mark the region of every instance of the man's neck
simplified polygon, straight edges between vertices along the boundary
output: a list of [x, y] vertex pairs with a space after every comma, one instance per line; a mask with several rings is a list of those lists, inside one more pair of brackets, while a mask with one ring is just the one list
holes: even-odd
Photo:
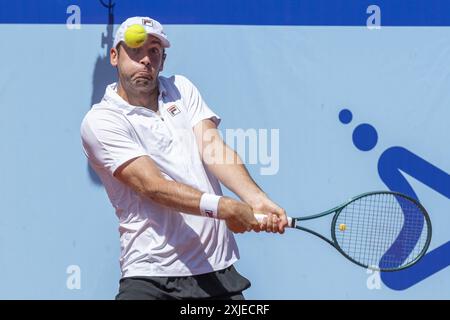
[[131, 105], [136, 106], [140, 106], [145, 107], [155, 112], [159, 111], [158, 110], [158, 102], [159, 90], [158, 86], [153, 90], [149, 93], [142, 93], [136, 92], [138, 93], [127, 92], [119, 82], [117, 90], [117, 94], [121, 97], [127, 102]]

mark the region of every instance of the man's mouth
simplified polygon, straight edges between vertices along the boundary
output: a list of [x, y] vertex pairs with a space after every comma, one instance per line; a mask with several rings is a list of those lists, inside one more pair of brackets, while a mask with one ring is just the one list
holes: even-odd
[[153, 78], [152, 77], [150, 74], [143, 72], [141, 72], [136, 74], [136, 79], [145, 79], [151, 81], [152, 81]]

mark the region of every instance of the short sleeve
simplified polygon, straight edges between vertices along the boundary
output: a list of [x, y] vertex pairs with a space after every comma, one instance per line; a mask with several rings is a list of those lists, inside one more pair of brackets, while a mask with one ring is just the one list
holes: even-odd
[[218, 127], [221, 120], [219, 116], [210, 109], [193, 83], [188, 80], [187, 78], [179, 76], [182, 81], [184, 95], [183, 99], [188, 111], [190, 123], [191, 127], [193, 127], [202, 120], [206, 119], [210, 119], [215, 122]]
[[126, 122], [118, 115], [98, 115], [88, 114], [84, 119], [81, 125], [81, 136], [84, 152], [87, 157], [90, 164], [96, 167], [104, 168], [112, 174], [124, 163], [132, 159], [146, 154], [145, 150], [141, 147], [133, 137]]

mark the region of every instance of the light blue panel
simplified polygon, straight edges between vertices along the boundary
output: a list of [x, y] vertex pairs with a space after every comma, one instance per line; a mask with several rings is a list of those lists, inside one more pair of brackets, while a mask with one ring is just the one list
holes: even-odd
[[[47, 298], [70, 299], [113, 298], [117, 287], [119, 246], [116, 219], [103, 189], [93, 186], [87, 173], [86, 161], [81, 148], [79, 130], [81, 119], [90, 107], [92, 88], [93, 67], [99, 52], [100, 27], [97, 32], [91, 28], [69, 31], [63, 26], [3, 25], [0, 30], [8, 49], [2, 50], [0, 86], [0, 104], [6, 113], [0, 120], [2, 158], [1, 189], [3, 207], [0, 228], [0, 265], [1, 275], [0, 298], [25, 299]], [[67, 267], [75, 264], [81, 268], [81, 290], [68, 290], [66, 286]]]
[[[450, 55], [447, 28], [384, 28], [380, 30], [369, 30], [365, 28], [257, 27], [211, 27], [185, 26], [182, 33], [171, 32], [174, 46], [169, 53], [169, 60], [182, 54], [183, 58], [169, 65], [168, 71], [189, 75], [202, 90], [208, 103], [224, 117], [222, 128], [280, 128], [280, 170], [276, 176], [259, 176], [259, 166], [251, 167], [251, 171], [265, 191], [293, 216], [315, 213], [330, 208], [354, 195], [368, 190], [387, 189], [377, 171], [378, 158], [390, 146], [403, 146], [448, 173], [450, 169], [448, 158], [449, 129], [447, 124], [449, 97], [446, 88], [450, 85], [449, 76]], [[394, 291], [382, 283], [380, 290], [368, 290], [366, 282], [370, 275], [349, 263], [325, 244], [308, 235], [289, 232], [284, 236], [260, 235], [238, 236], [242, 255], [241, 270], [254, 281], [248, 295], [253, 298], [361, 298], [368, 299], [449, 298], [448, 293], [441, 289], [450, 283], [449, 270], [444, 270], [404, 291]], [[412, 186], [431, 213], [435, 228], [431, 250], [449, 241], [448, 232], [450, 202], [419, 182]], [[378, 144], [372, 151], [361, 152], [352, 144], [352, 133], [359, 123], [369, 123], [378, 131]], [[354, 120], [346, 126], [339, 122], [338, 115], [342, 108], [351, 109]], [[324, 224], [319, 230], [327, 231], [328, 225]]]
[[[261, 164], [249, 165], [250, 172], [263, 189], [291, 215], [306, 215], [326, 210], [361, 192], [387, 188], [379, 176], [377, 165], [380, 155], [391, 146], [402, 146], [446, 172], [450, 172], [449, 155], [450, 132], [448, 126], [450, 95], [447, 90], [450, 86], [450, 28], [384, 28], [379, 30], [351, 27], [186, 26], [172, 25], [165, 28], [173, 45], [169, 50], [164, 75], [183, 74], [197, 85], [210, 107], [223, 117], [221, 129], [279, 129], [280, 137], [279, 172], [267, 177], [260, 174]], [[119, 251], [117, 219], [103, 189], [94, 183], [88, 171], [79, 136], [80, 122], [92, 103], [102, 95], [104, 85], [115, 76], [100, 45], [105, 26], [82, 26], [82, 30], [67, 30], [63, 25], [1, 25], [0, 36], [9, 46], [1, 52], [0, 103], [5, 113], [0, 119], [1, 148], [3, 152], [0, 191], [3, 207], [0, 223], [0, 298], [112, 299], [116, 293], [120, 275], [118, 261]], [[260, 299], [376, 299], [449, 298], [450, 271], [445, 269], [406, 290], [395, 291], [382, 282], [381, 289], [369, 290], [366, 283], [371, 274], [349, 262], [325, 243], [309, 235], [290, 230], [283, 236], [251, 233], [237, 236], [241, 253], [238, 269], [252, 281], [252, 287], [246, 291], [247, 298]], [[407, 178], [425, 206], [429, 209], [435, 230], [431, 250], [449, 241], [450, 201], [413, 178]], [[378, 131], [378, 143], [371, 151], [361, 152], [352, 142], [352, 131], [361, 123], [370, 123]], [[81, 289], [68, 290], [66, 268], [74, 264], [81, 268]], [[352, 123], [345, 125], [338, 120], [339, 110], [349, 108], [353, 114]], [[328, 231], [328, 221], [311, 223], [321, 231]]]

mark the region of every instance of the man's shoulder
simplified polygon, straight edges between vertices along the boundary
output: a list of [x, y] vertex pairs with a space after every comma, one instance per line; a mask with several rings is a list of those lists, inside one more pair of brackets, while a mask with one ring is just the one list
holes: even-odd
[[123, 114], [119, 110], [110, 107], [106, 101], [102, 100], [100, 103], [94, 104], [90, 110], [86, 113], [81, 123], [81, 127], [82, 131], [87, 126], [94, 128], [98, 126], [105, 127], [105, 125], [109, 125], [107, 126], [122, 124], [123, 120]]

